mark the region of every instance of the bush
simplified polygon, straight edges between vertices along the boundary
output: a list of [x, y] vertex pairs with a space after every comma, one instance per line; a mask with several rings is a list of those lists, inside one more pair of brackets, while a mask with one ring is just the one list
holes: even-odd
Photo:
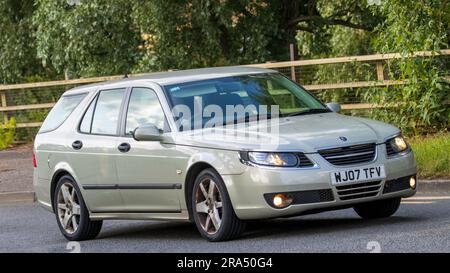
[[0, 150], [7, 149], [12, 142], [14, 138], [16, 122], [14, 118], [11, 118], [8, 123], [2, 124], [0, 126]]
[[444, 80], [443, 70], [438, 69], [442, 58], [431, 58], [407, 58], [397, 61], [396, 69], [391, 67], [390, 71], [402, 71], [400, 79], [406, 81], [406, 85], [400, 85], [388, 87], [381, 90], [366, 93], [366, 97], [368, 102], [381, 105], [385, 107], [371, 110], [371, 118], [385, 121], [396, 125], [402, 129], [405, 134], [414, 135], [418, 135], [435, 132], [446, 129], [449, 125], [450, 109], [446, 103], [449, 89], [449, 85]]
[[384, 53], [397, 52], [401, 53], [402, 58], [398, 60], [392, 60], [387, 63], [390, 72], [388, 77], [393, 80], [404, 80], [406, 84], [385, 88], [382, 92], [370, 93], [367, 97], [369, 102], [385, 106], [385, 109], [374, 109], [372, 117], [395, 124], [404, 130], [408, 134], [418, 135], [444, 130], [449, 126], [450, 110], [445, 102], [448, 98], [449, 86], [445, 79], [448, 75], [448, 59], [434, 56], [427, 58], [410, 58], [413, 51], [428, 50], [435, 52], [448, 48], [449, 35], [448, 28], [450, 21], [449, 2], [444, 0], [426, 1], [414, 1], [392, 0], [383, 2], [381, 9], [386, 17], [385, 22], [377, 28], [378, 33], [375, 39], [375, 44], [378, 51]]

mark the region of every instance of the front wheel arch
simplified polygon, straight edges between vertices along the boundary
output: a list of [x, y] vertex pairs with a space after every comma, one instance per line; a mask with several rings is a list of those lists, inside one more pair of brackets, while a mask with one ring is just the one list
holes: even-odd
[[[191, 200], [194, 221], [200, 233], [206, 240], [214, 242], [220, 241], [224, 241], [236, 238], [243, 232], [247, 224], [236, 216], [233, 205], [229, 196], [227, 187], [220, 174], [213, 168], [208, 168], [200, 173], [195, 180]], [[209, 232], [208, 217], [212, 217], [219, 220], [219, 229], [215, 223], [215, 232], [211, 233]], [[209, 179], [208, 193], [206, 193], [206, 187], [200, 190], [202, 184]], [[196, 211], [199, 207], [198, 205], [202, 205], [200, 211]], [[206, 214], [209, 215], [205, 218], [200, 216]], [[205, 197], [199, 200], [198, 196], [203, 196]], [[218, 218], [214, 216], [217, 212]], [[197, 209], [193, 207], [197, 205]], [[214, 197], [217, 193], [219, 195]], [[213, 187], [211, 191], [211, 186]]]
[[184, 185], [185, 191], [185, 200], [188, 211], [190, 221], [193, 221], [193, 214], [191, 200], [193, 188], [195, 181], [197, 177], [203, 170], [208, 169], [210, 168], [215, 170], [215, 168], [209, 164], [205, 162], [198, 162], [194, 164], [188, 169], [186, 176]]

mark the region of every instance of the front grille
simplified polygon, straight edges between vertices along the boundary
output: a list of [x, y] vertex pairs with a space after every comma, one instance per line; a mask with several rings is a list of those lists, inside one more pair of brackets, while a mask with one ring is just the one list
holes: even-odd
[[410, 180], [410, 176], [406, 176], [408, 177], [402, 177], [397, 179], [386, 181], [384, 186], [383, 193], [389, 193], [403, 190], [410, 189], [409, 180]]
[[388, 156], [392, 156], [396, 154], [396, 153], [392, 146], [389, 142], [386, 142], [386, 151]]
[[376, 196], [378, 193], [380, 189], [381, 185], [381, 180], [379, 181], [374, 181], [368, 182], [349, 185], [336, 186], [337, 192], [341, 200], [349, 200], [368, 197]]
[[375, 142], [370, 144], [356, 145], [336, 148], [320, 150], [319, 149], [318, 153], [329, 162], [334, 165], [338, 165], [340, 166], [345, 165], [349, 165], [368, 162], [375, 160], [376, 150], [376, 146]]
[[[334, 201], [334, 197], [331, 189], [325, 189], [321, 190], [314, 190], [302, 191], [292, 192], [282, 193], [293, 198], [292, 205], [301, 204], [307, 204], [314, 203], [327, 202]], [[272, 202], [273, 198], [277, 193], [269, 193], [264, 195], [265, 199], [268, 204], [272, 206]]]

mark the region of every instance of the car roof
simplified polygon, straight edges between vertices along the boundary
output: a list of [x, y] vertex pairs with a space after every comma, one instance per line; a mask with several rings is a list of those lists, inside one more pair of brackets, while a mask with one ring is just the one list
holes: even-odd
[[139, 76], [117, 80], [109, 81], [81, 86], [69, 90], [64, 93], [64, 95], [69, 95], [81, 93], [103, 87], [111, 88], [115, 84], [120, 84], [122, 83], [147, 80], [162, 86], [195, 81], [243, 75], [266, 73], [273, 73], [278, 71], [268, 69], [246, 66], [230, 66], [226, 67], [204, 68], [198, 69], [182, 70], [144, 74]]

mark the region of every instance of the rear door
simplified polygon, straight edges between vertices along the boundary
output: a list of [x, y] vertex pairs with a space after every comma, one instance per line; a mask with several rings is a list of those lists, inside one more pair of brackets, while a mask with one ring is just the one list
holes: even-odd
[[83, 191], [83, 195], [89, 208], [93, 212], [116, 212], [122, 210], [123, 204], [120, 194], [116, 186], [117, 182], [116, 159], [118, 152], [116, 143], [117, 139], [121, 108], [125, 97], [126, 91], [125, 87], [120, 89], [100, 90], [87, 109], [79, 126], [78, 133], [70, 140], [73, 152], [70, 154], [71, 158], [70, 162], [77, 175], [78, 182], [82, 185]]
[[52, 150], [62, 150], [64, 142], [59, 139], [56, 141], [50, 137], [48, 137], [48, 133], [53, 131], [60, 127], [69, 116], [86, 96], [88, 93], [81, 93], [83, 94], [69, 95], [62, 96], [47, 116], [39, 131], [38, 136], [40, 140], [38, 143], [40, 145], [36, 151], [36, 158], [39, 163], [37, 166], [37, 175], [39, 179], [50, 180], [50, 170], [48, 162], [50, 161], [52, 154]]
[[66, 95], [62, 96], [47, 116], [36, 137], [34, 148], [35, 148], [36, 166], [34, 170], [36, 195], [41, 202], [50, 202], [51, 198], [50, 180], [52, 179], [54, 162], [62, 161], [66, 161], [65, 157], [67, 149], [67, 144], [64, 137], [61, 137], [61, 130], [57, 129], [63, 125], [72, 113], [86, 97], [88, 93], [80, 93], [82, 94]]

